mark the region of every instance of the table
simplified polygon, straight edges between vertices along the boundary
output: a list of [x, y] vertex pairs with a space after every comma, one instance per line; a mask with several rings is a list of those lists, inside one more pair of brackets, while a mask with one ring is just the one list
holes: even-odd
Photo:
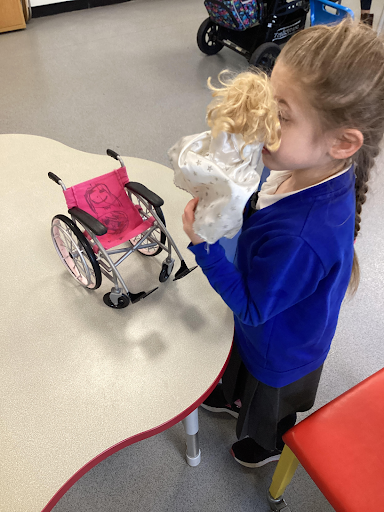
[[[162, 254], [151, 259], [134, 253], [119, 268], [133, 292], [159, 285], [159, 290], [138, 303], [121, 310], [109, 309], [101, 299], [111, 286], [106, 280], [98, 290], [91, 292], [78, 285], [64, 268], [55, 252], [50, 235], [50, 221], [56, 213], [66, 213], [64, 198], [60, 187], [47, 178], [48, 171], [54, 172], [69, 186], [110, 171], [119, 166], [111, 157], [80, 152], [50, 139], [28, 135], [0, 135], [0, 149], [2, 258], [0, 340], [1, 409], [0, 420], [1, 457], [0, 462], [1, 512], [48, 512], [69, 487], [98, 462], [128, 445], [162, 431], [192, 413], [219, 379], [227, 360], [232, 342], [233, 322], [231, 313], [211, 287], [199, 268], [181, 280], [158, 283]], [[159, 164], [140, 159], [123, 157], [131, 180], [142, 182], [166, 200], [163, 209], [168, 228], [189, 266], [194, 265], [194, 256], [185, 248], [188, 242], [181, 225], [181, 213], [190, 196], [173, 185], [173, 171]]]

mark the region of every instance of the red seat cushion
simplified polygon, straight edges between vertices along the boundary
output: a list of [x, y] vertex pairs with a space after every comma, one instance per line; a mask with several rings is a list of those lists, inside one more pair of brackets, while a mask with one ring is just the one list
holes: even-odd
[[328, 404], [295, 426], [285, 434], [284, 439], [318, 487], [337, 512], [360, 512], [372, 510], [384, 510], [384, 368]]

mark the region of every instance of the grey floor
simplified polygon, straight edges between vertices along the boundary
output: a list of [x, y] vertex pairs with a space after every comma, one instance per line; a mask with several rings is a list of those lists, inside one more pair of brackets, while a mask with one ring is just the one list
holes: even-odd
[[[0, 132], [33, 134], [52, 138], [79, 150], [100, 154], [109, 146], [124, 154], [167, 164], [166, 150], [181, 136], [205, 130], [205, 108], [211, 97], [205, 83], [209, 76], [215, 77], [221, 69], [243, 70], [247, 62], [226, 48], [215, 57], [202, 56], [196, 45], [196, 31], [206, 14], [202, 0], [133, 0], [128, 3], [31, 20], [26, 30], [0, 35]], [[235, 420], [224, 415], [215, 415], [200, 411], [200, 439], [203, 459], [199, 467], [190, 469], [184, 461], [184, 432], [180, 424], [157, 436], [127, 448], [102, 462], [79, 481], [54, 508], [55, 512], [126, 511], [153, 512], [233, 511], [268, 512], [265, 496], [274, 470], [274, 463], [254, 471], [245, 469], [234, 462], [228, 451], [235, 440]], [[383, 207], [384, 181], [381, 158], [372, 181], [370, 198], [364, 208], [362, 233], [356, 246], [360, 258], [362, 278], [357, 296], [343, 305], [338, 330], [324, 370], [315, 407], [318, 408], [382, 367], [384, 360], [383, 335], [384, 277]], [[285, 496], [293, 512], [327, 512], [333, 510], [303, 469], [299, 468]], [[382, 7], [377, 0], [373, 0], [373, 10], [378, 18]], [[358, 0], [342, 2], [356, 11]]]

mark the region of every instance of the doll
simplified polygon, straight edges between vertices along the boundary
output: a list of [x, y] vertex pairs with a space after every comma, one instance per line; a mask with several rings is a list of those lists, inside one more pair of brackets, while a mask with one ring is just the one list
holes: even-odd
[[194, 231], [209, 244], [213, 244], [222, 237], [233, 238], [242, 226], [242, 214], [249, 197], [256, 191], [261, 177], [255, 172], [264, 145], [271, 151], [276, 151], [280, 144], [280, 126], [277, 107], [267, 76], [258, 70], [240, 73], [229, 81], [222, 81], [223, 70], [219, 75], [219, 81], [223, 87], [216, 89], [208, 79], [208, 86], [213, 92], [214, 99], [207, 108], [207, 123], [211, 129], [200, 134], [183, 137], [169, 150], [168, 154], [174, 170], [174, 182], [176, 186], [199, 198], [195, 214]]

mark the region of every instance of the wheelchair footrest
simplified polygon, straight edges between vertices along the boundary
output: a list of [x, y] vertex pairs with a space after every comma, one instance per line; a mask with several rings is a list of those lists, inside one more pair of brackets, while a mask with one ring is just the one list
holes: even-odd
[[144, 291], [134, 294], [136, 293], [129, 293], [129, 297], [131, 301], [133, 304], [136, 303], [142, 299], [143, 299], [158, 289], [158, 287], [155, 288], [148, 292], [144, 292]]
[[184, 260], [182, 260], [181, 263], [180, 269], [176, 272], [175, 277], [173, 280], [174, 281], [180, 279], [184, 277], [198, 267], [196, 266], [190, 269], [187, 266]]

